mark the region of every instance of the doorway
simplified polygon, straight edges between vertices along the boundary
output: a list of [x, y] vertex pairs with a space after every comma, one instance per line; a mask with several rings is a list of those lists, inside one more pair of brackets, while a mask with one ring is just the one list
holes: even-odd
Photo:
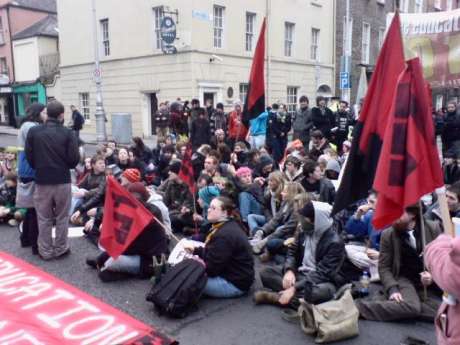
[[155, 115], [158, 110], [158, 100], [156, 94], [157, 93], [151, 93], [149, 94], [148, 94], [150, 105], [150, 120], [152, 125], [151, 126], [151, 135], [155, 135], [156, 134], [155, 121]]
[[210, 92], [204, 92], [203, 95], [203, 107], [207, 107], [207, 103], [210, 101], [211, 104], [214, 109], [215, 103], [215, 99], [216, 93]]

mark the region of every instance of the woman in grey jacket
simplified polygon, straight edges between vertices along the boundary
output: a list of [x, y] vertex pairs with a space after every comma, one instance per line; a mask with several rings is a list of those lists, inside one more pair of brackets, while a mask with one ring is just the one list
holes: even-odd
[[[22, 123], [18, 133], [17, 143], [19, 148], [18, 157], [18, 175], [19, 179], [18, 188], [23, 189], [32, 190], [35, 179], [35, 171], [30, 165], [26, 158], [24, 150], [27, 134], [31, 128], [45, 122], [47, 118], [46, 109], [44, 105], [40, 103], [32, 103], [26, 110], [26, 116]], [[21, 246], [23, 247], [32, 246], [32, 251], [34, 254], [38, 254], [37, 244], [38, 230], [37, 215], [32, 200], [32, 196], [30, 196], [30, 203], [23, 199], [19, 198], [15, 206], [27, 209], [24, 220], [22, 224], [22, 230], [20, 238]]]

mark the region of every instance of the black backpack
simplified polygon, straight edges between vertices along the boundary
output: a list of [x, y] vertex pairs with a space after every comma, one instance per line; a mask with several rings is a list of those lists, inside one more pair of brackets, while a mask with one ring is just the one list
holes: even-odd
[[156, 284], [146, 296], [146, 300], [153, 303], [157, 309], [160, 315], [165, 314], [172, 317], [179, 318], [183, 318], [190, 312], [195, 309], [198, 302], [204, 290], [207, 281], [207, 277], [204, 265], [196, 260], [190, 259], [186, 259], [168, 270], [165, 275], [161, 278], [160, 282]]

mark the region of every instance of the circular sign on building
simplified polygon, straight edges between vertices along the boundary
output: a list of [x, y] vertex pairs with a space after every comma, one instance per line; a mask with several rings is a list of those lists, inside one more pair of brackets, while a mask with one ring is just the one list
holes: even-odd
[[169, 45], [173, 43], [175, 41], [176, 37], [176, 25], [174, 21], [171, 17], [167, 16], [165, 17], [164, 17], [161, 23], [160, 30], [160, 34], [161, 38], [165, 43]]

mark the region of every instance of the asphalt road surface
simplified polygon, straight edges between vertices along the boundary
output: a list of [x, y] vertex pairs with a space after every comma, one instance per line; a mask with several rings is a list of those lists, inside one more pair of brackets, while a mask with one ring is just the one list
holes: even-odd
[[[314, 344], [313, 338], [303, 334], [298, 325], [286, 322], [280, 317], [280, 309], [273, 306], [255, 306], [250, 296], [229, 300], [216, 300], [206, 299], [200, 302], [199, 310], [180, 320], [159, 317], [155, 312], [151, 303], [145, 302], [145, 296], [151, 287], [149, 281], [133, 279], [128, 281], [109, 283], [102, 283], [97, 276], [95, 271], [85, 265], [85, 258], [96, 254], [98, 249], [84, 238], [70, 238], [72, 254], [60, 260], [45, 262], [32, 255], [30, 248], [21, 248], [19, 244], [19, 233], [17, 229], [6, 225], [0, 225], [0, 249], [22, 259], [107, 303], [156, 328], [176, 339], [182, 344], [191, 345], [277, 345], [282, 344], [297, 345]], [[402, 339], [409, 335], [423, 339], [433, 345], [436, 343], [433, 324], [419, 322], [382, 323], [378, 322], [360, 321], [360, 334], [357, 338], [335, 343], [341, 345], [399, 345]], [[261, 287], [260, 280], [256, 281], [255, 288]]]

